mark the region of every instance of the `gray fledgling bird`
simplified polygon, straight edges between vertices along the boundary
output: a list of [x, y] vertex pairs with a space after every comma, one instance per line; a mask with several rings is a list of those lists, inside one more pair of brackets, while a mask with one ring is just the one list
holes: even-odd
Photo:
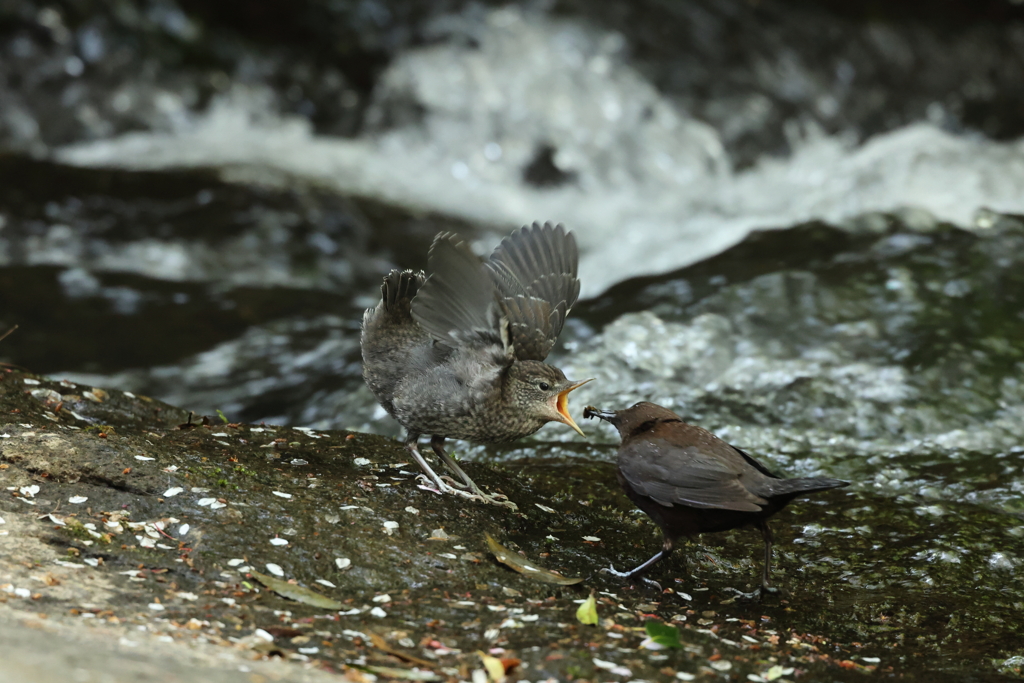
[[[442, 447], [448, 438], [488, 444], [512, 441], [533, 433], [549, 421], [562, 422], [584, 435], [567, 411], [567, 394], [588, 381], [571, 382], [559, 369], [542, 362], [550, 352], [579, 293], [577, 245], [574, 236], [561, 225], [535, 223], [516, 230], [497, 247], [485, 263], [455, 233], [438, 233], [428, 253], [428, 277], [422, 272], [394, 270], [384, 279], [381, 302], [364, 314], [361, 341], [364, 380], [379, 402], [407, 431], [405, 445], [434, 486], [440, 491], [516, 508], [506, 497], [485, 494]], [[437, 475], [419, 452], [418, 439], [429, 433], [433, 451], [462, 482], [447, 477], [450, 486]]]
[[622, 439], [617, 458], [617, 478], [628, 497], [657, 523], [663, 532], [663, 549], [630, 572], [619, 572], [612, 567], [607, 571], [619, 577], [633, 577], [670, 554], [679, 537], [727, 530], [750, 525], [760, 529], [764, 543], [763, 591], [769, 591], [773, 539], [767, 520], [798, 496], [848, 485], [845, 481], [826, 478], [780, 478], [742, 450], [732, 446], [701, 427], [688, 424], [672, 411], [652, 403], [640, 402], [625, 410], [608, 411], [586, 406], [583, 417], [596, 417], [615, 425]]

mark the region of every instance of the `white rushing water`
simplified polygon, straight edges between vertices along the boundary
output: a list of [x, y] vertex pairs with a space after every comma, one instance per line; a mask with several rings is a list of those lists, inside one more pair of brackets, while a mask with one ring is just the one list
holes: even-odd
[[[453, 40], [408, 51], [390, 65], [375, 93], [368, 120], [393, 122], [354, 140], [314, 135], [306, 119], [275, 114], [265, 93], [236, 86], [201, 115], [190, 114], [183, 103], [169, 128], [74, 144], [57, 150], [57, 159], [77, 165], [145, 169], [213, 167], [229, 180], [278, 184], [309, 182], [341, 192], [377, 198], [409, 209], [434, 211], [493, 226], [498, 233], [534, 220], [563, 221], [580, 237], [582, 296], [592, 296], [627, 277], [670, 271], [722, 251], [753, 229], [787, 226], [817, 217], [834, 223], [865, 212], [917, 209], [969, 228], [981, 206], [1005, 212], [1024, 212], [1024, 143], [952, 135], [925, 121], [858, 143], [810, 130], [792, 131], [793, 154], [787, 158], [766, 158], [743, 172], [734, 172], [715, 130], [683, 113], [626, 61], [622, 36], [508, 7], [490, 12], [482, 21], [449, 18], [476, 43]], [[553, 149], [552, 162], [569, 180], [555, 187], [538, 187], [524, 181], [523, 170], [545, 145]], [[170, 96], [162, 106], [177, 107]]]

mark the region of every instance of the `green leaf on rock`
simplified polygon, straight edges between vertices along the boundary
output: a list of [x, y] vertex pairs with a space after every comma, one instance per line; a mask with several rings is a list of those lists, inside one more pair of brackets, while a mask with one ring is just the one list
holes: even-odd
[[576, 612], [576, 617], [579, 622], [586, 625], [594, 625], [598, 624], [598, 616], [596, 608], [596, 602], [594, 594], [592, 593], [579, 607]]
[[342, 607], [341, 603], [326, 597], [304, 587], [251, 570], [250, 574], [264, 585], [283, 597], [319, 608], [335, 610]]
[[678, 628], [666, 624], [656, 620], [650, 620], [645, 623], [645, 630], [651, 641], [663, 647], [670, 648], [681, 648]]

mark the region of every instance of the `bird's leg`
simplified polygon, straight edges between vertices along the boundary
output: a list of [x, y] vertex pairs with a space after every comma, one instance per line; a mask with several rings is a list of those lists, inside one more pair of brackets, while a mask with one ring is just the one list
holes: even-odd
[[410, 432], [407, 437], [404, 444], [406, 448], [424, 472], [424, 474], [418, 475], [424, 478], [441, 493], [453, 493], [470, 497], [472, 495], [458, 489], [454, 488], [445, 483], [433, 470], [420, 453], [418, 447], [419, 434]]
[[[657, 562], [668, 557], [672, 551], [673, 547], [672, 540], [666, 537], [663, 542], [663, 548], [659, 552], [643, 563], [632, 570], [624, 572], [617, 571], [613, 565], [603, 570], [615, 576], [622, 578], [631, 578], [644, 571]], [[660, 590], [660, 585], [653, 581], [657, 585]]]
[[[455, 464], [454, 468], [448, 464], [448, 460], [455, 461], [444, 451], [443, 446], [445, 441], [445, 437], [434, 435], [431, 439], [431, 448], [441, 461], [445, 463], [453, 473], [460, 475], [464, 480], [468, 478], [455, 462]], [[440, 475], [442, 479], [448, 482], [450, 485], [460, 489], [471, 490], [470, 484], [457, 481], [451, 477], [446, 475]]]
[[761, 532], [764, 543], [764, 559], [761, 586], [753, 591], [746, 593], [734, 588], [727, 588], [735, 593], [737, 598], [747, 599], [748, 600], [756, 598], [763, 599], [767, 593], [778, 593], [779, 589], [775, 588], [770, 585], [770, 577], [772, 558], [773, 535], [765, 520], [759, 520], [757, 526]]
[[499, 494], [490, 495], [484, 492], [462, 469], [454, 459], [443, 448], [445, 437], [434, 435], [431, 440], [431, 446], [435, 453], [444, 463], [448, 468], [462, 479], [469, 491], [460, 492], [467, 497], [489, 503], [508, 507], [513, 510], [517, 510], [519, 506], [508, 500], [506, 496]]
[[778, 589], [774, 588], [770, 585], [770, 576], [772, 560], [773, 535], [768, 525], [766, 520], [760, 520], [758, 526], [761, 532], [764, 542], [764, 562], [762, 578], [762, 594], [769, 592], [778, 592]]

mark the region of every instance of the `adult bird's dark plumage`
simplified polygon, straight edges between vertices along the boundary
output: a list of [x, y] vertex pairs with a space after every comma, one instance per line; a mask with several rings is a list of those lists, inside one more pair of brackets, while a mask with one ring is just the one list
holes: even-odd
[[760, 529], [764, 542], [763, 589], [769, 590], [773, 539], [767, 520], [798, 496], [848, 485], [847, 481], [825, 478], [780, 478], [743, 451], [728, 444], [703, 428], [688, 424], [669, 409], [643, 401], [625, 410], [607, 411], [588, 406], [583, 417], [598, 417], [616, 427], [622, 440], [617, 457], [617, 479], [629, 498], [658, 524], [663, 533], [663, 549], [647, 561], [629, 572], [610, 571], [617, 576], [632, 577], [670, 554], [677, 539], [702, 533], [723, 531], [749, 525]]
[[[585, 382], [570, 382], [559, 369], [542, 362], [550, 352], [579, 293], [577, 245], [573, 234], [560, 225], [534, 223], [519, 229], [503, 240], [485, 263], [455, 233], [437, 234], [428, 256], [428, 273], [394, 270], [383, 281], [381, 302], [364, 314], [361, 341], [364, 380], [383, 407], [407, 430], [406, 446], [436, 489], [515, 508], [514, 504], [482, 492], [443, 448], [445, 439], [462, 439], [480, 443], [506, 443], [531, 434], [549, 421], [559, 421], [582, 433], [567, 411], [567, 394]], [[431, 448], [462, 482], [439, 478], [418, 450], [420, 435], [431, 435]]]

